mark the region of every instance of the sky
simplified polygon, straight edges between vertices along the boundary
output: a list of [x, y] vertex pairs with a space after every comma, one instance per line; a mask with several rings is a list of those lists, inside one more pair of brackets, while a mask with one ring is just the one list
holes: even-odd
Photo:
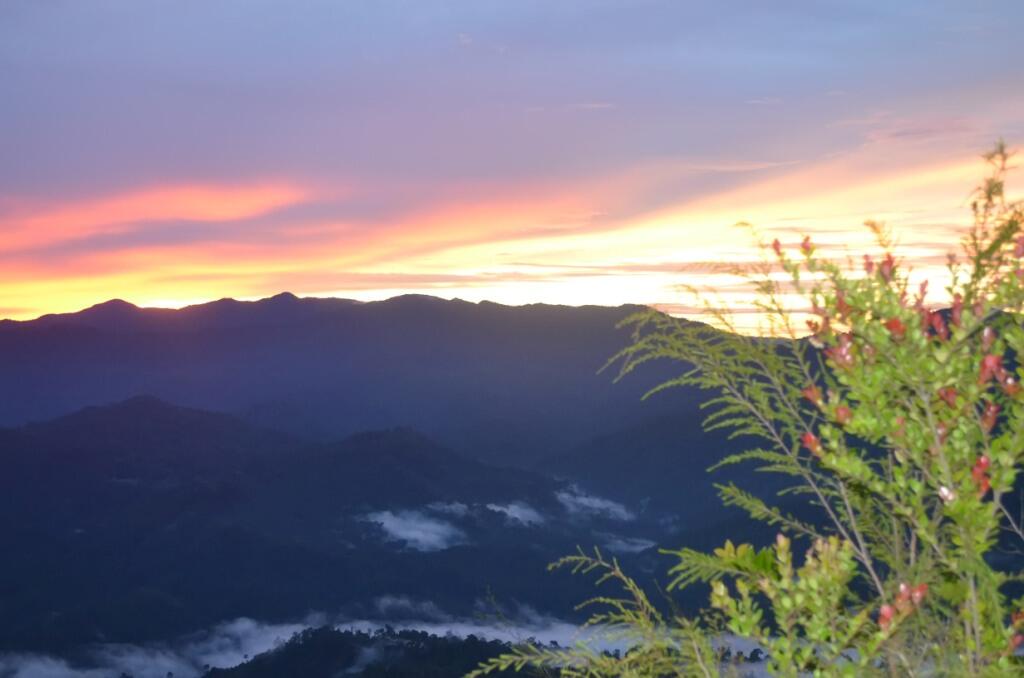
[[[526, 0], [409, 1], [225, 0], [0, 0], [0, 318], [25, 319], [119, 298], [144, 306], [179, 306], [226, 297], [253, 299], [281, 292], [373, 300], [411, 292], [505, 303], [654, 304], [684, 316], [700, 310], [680, 285], [695, 285], [741, 315], [750, 309], [749, 288], [721, 268], [760, 258], [757, 237], [795, 246], [806, 232], [830, 255], [861, 252], [872, 240], [861, 223], [871, 217], [893, 225], [904, 257], [924, 275], [934, 275], [969, 219], [970, 192], [985, 170], [979, 158], [1001, 136], [1013, 147], [1024, 144], [1024, 75], [1018, 50], [1024, 3], [1007, 1], [733, 2]], [[760, 236], [734, 224], [753, 222]]]

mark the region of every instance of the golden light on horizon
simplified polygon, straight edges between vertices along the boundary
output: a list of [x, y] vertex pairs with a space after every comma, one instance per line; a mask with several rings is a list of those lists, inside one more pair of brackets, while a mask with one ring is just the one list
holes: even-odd
[[[689, 286], [707, 290], [717, 303], [737, 311], [737, 323], [748, 331], [757, 331], [749, 292], [722, 271], [723, 266], [760, 261], [757, 238], [778, 238], [794, 247], [804, 233], [811, 235], [823, 256], [841, 258], [874, 250], [873, 236], [862, 224], [867, 217], [889, 221], [897, 237], [899, 254], [928, 277], [943, 276], [941, 261], [957, 244], [957, 232], [969, 224], [969, 191], [983, 174], [984, 165], [976, 156], [875, 170], [868, 153], [823, 162], [628, 218], [592, 224], [587, 214], [600, 214], [602, 205], [616, 200], [614, 179], [531, 192], [533, 199], [523, 199], [514, 189], [477, 202], [458, 201], [361, 228], [359, 224], [320, 218], [295, 222], [269, 239], [246, 238], [246, 221], [305, 204], [313, 192], [285, 183], [246, 186], [158, 188], [6, 216], [4, 222], [12, 235], [0, 249], [55, 247], [67, 265], [17, 261], [0, 272], [0, 315], [24, 320], [44, 313], [73, 311], [116, 296], [141, 306], [179, 307], [228, 296], [251, 299], [288, 291], [307, 296], [340, 296], [369, 301], [410, 293], [517, 304], [539, 302], [574, 305], [651, 304], [693, 315], [700, 304], [681, 290]], [[236, 224], [233, 238], [148, 242], [144, 230], [137, 241], [117, 248], [74, 251], [74, 244], [85, 235], [116, 234], [136, 223]], [[752, 221], [754, 230], [736, 225]]]

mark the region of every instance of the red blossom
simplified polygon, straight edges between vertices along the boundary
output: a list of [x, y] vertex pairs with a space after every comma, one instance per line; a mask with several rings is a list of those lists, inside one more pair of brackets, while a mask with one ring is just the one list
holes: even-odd
[[863, 255], [864, 261], [864, 270], [868, 275], [872, 275], [874, 271], [875, 265], [873, 261], [868, 254]]
[[982, 427], [987, 431], [990, 431], [994, 428], [997, 421], [997, 417], [1000, 411], [1000, 406], [994, 403], [986, 401], [981, 420]]
[[839, 405], [835, 411], [835, 421], [842, 426], [846, 426], [852, 419], [852, 413], [849, 407], [844, 405]]
[[886, 255], [879, 267], [879, 272], [881, 276], [886, 282], [891, 282], [895, 268], [895, 261], [891, 253], [886, 253]]
[[801, 245], [801, 250], [806, 256], [810, 256], [814, 249], [809, 235], [803, 238]]
[[879, 610], [878, 623], [880, 628], [884, 631], [888, 629], [892, 621], [895, 614], [894, 608], [888, 604], [883, 604]]
[[917, 307], [922, 333], [925, 337], [929, 337], [930, 319], [930, 314], [928, 310], [920, 306]]
[[902, 340], [906, 334], [906, 329], [902, 321], [898, 318], [889, 318], [885, 323], [885, 326], [895, 340]]
[[809, 450], [814, 455], [820, 457], [821, 455], [821, 444], [819, 438], [812, 432], [808, 431], [803, 434], [801, 439], [803, 446]]
[[929, 323], [935, 334], [938, 337], [943, 341], [948, 341], [950, 334], [945, 321], [941, 313], [935, 312], [931, 312], [928, 317]]
[[817, 405], [821, 405], [821, 391], [817, 386], [812, 384], [805, 387], [801, 392], [802, 396], [813, 404]]
[[982, 455], [977, 460], [971, 471], [972, 478], [978, 487], [978, 497], [984, 497], [991, 488], [991, 483], [988, 474], [988, 470], [990, 466], [990, 460], [986, 455]]
[[1003, 372], [1002, 361], [1000, 356], [993, 354], [988, 354], [982, 360], [978, 380], [978, 384], [984, 384]]
[[959, 292], [954, 295], [953, 303], [951, 309], [951, 322], [955, 327], [959, 327], [962, 321], [963, 301], [963, 297]]
[[825, 350], [826, 357], [832, 360], [837, 367], [848, 368], [852, 366], [854, 362], [852, 350], [853, 341], [852, 336], [848, 333], [839, 334], [837, 345], [829, 348]]
[[912, 605], [910, 599], [910, 594], [909, 587], [904, 583], [900, 583], [900, 593], [897, 597], [895, 603], [895, 608], [900, 614], [905, 615], [912, 611]]
[[780, 257], [782, 256], [782, 247], [780, 242], [777, 238], [772, 241], [772, 247], [776, 255]]
[[912, 587], [904, 582], [900, 582], [899, 589], [896, 598], [896, 608], [902, 613], [907, 614], [915, 607], [919, 606], [926, 596], [928, 591], [928, 585], [925, 583], [918, 584]]

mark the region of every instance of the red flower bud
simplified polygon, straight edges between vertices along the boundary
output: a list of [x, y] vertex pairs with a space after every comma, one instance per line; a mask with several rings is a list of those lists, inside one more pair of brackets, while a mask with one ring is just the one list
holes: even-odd
[[987, 473], [990, 464], [990, 460], [986, 455], [982, 455], [977, 460], [971, 471], [972, 478], [978, 487], [978, 496], [983, 497], [987, 494], [991, 487], [991, 483]]
[[1001, 409], [999, 405], [987, 401], [981, 418], [982, 427], [987, 431], [991, 431], [994, 427], [997, 421], [997, 417]]
[[801, 392], [802, 396], [813, 404], [817, 405], [821, 405], [821, 394], [820, 390], [817, 386], [812, 384], [805, 387]]
[[989, 354], [982, 359], [978, 381], [979, 384], [985, 384], [998, 374], [1003, 370], [1001, 357], [993, 354]]
[[902, 321], [898, 318], [891, 318], [885, 322], [885, 326], [895, 340], [902, 340], [905, 335], [906, 329]]
[[852, 413], [849, 407], [840, 404], [835, 411], [835, 419], [838, 424], [845, 427], [852, 419]]
[[873, 261], [868, 254], [863, 255], [864, 261], [864, 270], [868, 275], [872, 275], [874, 271], [875, 265]]
[[891, 253], [886, 253], [886, 255], [879, 267], [879, 272], [881, 276], [886, 282], [891, 282], [895, 268], [895, 262]]
[[776, 255], [780, 257], [782, 256], [782, 249], [780, 241], [777, 238], [772, 241], [772, 247]]
[[805, 236], [801, 244], [801, 249], [804, 254], [808, 256], [813, 252], [813, 246], [811, 242], [810, 236]]
[[837, 367], [848, 368], [852, 366], [854, 362], [852, 350], [853, 342], [852, 337], [849, 333], [845, 333], [838, 336], [838, 344], [825, 350], [826, 357], [830, 359], [835, 363]]
[[921, 583], [914, 587], [911, 592], [911, 599], [915, 606], [920, 605], [926, 596], [928, 591], [928, 585], [925, 583]]
[[884, 631], [888, 629], [891, 624], [895, 611], [891, 605], [887, 604], [883, 604], [880, 608], [879, 612], [878, 621], [879, 627]]
[[953, 303], [951, 309], [951, 322], [955, 327], [959, 327], [962, 321], [963, 301], [962, 295], [959, 292], [954, 295]]
[[807, 430], [801, 438], [803, 446], [809, 450], [814, 455], [820, 457], [821, 455], [821, 444], [819, 438], [813, 433]]

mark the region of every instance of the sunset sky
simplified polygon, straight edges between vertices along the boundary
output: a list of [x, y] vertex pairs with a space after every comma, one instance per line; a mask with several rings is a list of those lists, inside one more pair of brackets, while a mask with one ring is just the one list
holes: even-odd
[[1021, 2], [750, 2], [746, 3], [543, 1], [389, 2], [210, 0], [2, 0], [0, 9], [0, 317], [24, 319], [120, 297], [139, 305], [178, 306], [224, 297], [257, 298], [282, 292], [378, 299], [409, 292], [509, 303], [655, 303], [685, 314], [689, 303], [678, 284], [709, 285], [738, 311], [748, 307], [745, 290], [716, 267], [758, 257], [751, 233], [732, 225], [745, 220], [793, 245], [805, 231], [833, 254], [867, 245], [864, 218], [884, 219], [895, 227], [905, 256], [923, 270], [940, 265], [968, 216], [969, 191], [984, 170], [978, 156], [1002, 136], [1013, 147], [1024, 145], [1024, 69], [1020, 52]]

